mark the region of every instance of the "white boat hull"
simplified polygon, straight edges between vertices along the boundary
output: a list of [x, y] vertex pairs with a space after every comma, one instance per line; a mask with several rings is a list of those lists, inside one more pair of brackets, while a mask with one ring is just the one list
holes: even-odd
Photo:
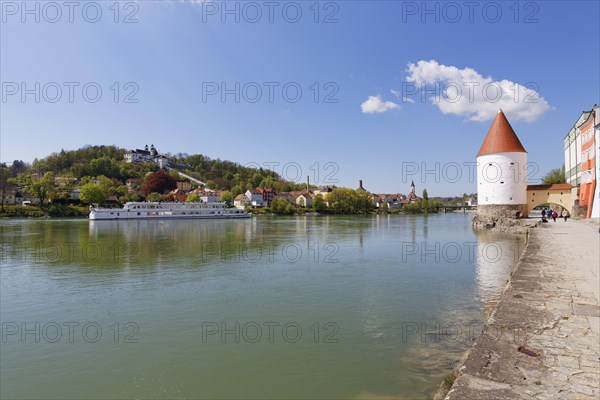
[[89, 216], [89, 220], [121, 220], [144, 219], [227, 219], [248, 218], [252, 215], [236, 208], [224, 208], [221, 203], [128, 203], [121, 209], [107, 209], [91, 208]]

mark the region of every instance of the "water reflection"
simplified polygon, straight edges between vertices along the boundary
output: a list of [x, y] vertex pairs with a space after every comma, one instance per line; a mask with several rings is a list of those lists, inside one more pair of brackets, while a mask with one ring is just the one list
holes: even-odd
[[483, 231], [478, 233], [477, 237], [478, 241], [477, 256], [477, 284], [478, 296], [488, 308], [486, 310], [486, 315], [492, 311], [490, 306], [494, 306], [509, 279], [511, 271], [517, 263], [524, 250], [526, 242], [526, 235], [511, 235], [494, 232]]

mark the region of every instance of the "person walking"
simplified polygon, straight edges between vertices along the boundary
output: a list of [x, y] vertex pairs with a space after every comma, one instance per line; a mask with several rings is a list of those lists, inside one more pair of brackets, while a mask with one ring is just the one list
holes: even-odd
[[544, 207], [541, 214], [542, 215], [542, 219], [544, 219], [546, 215], [546, 208]]
[[558, 218], [558, 213], [555, 211], [553, 211], [552, 214], [552, 218], [555, 223], [556, 221], [557, 216]]
[[569, 215], [568, 211], [565, 209], [564, 208], [561, 214], [564, 219], [565, 222], [567, 222], [567, 219]]

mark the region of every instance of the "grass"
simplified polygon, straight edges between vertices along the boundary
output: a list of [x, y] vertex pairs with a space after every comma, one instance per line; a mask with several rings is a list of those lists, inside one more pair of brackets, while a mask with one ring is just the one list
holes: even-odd
[[444, 399], [452, 387], [456, 379], [460, 376], [460, 372], [458, 370], [454, 370], [444, 376], [442, 384], [438, 393], [436, 396], [436, 399]]

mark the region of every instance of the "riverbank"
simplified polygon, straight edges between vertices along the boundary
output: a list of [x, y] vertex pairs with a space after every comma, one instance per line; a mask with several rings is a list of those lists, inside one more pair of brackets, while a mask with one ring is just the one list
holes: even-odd
[[599, 245], [598, 220], [590, 221], [559, 220], [529, 230], [528, 243], [496, 308], [473, 347], [466, 356], [458, 378], [445, 398], [449, 400], [502, 399], [596, 399], [600, 394], [600, 302]]
[[1, 211], [0, 209], [0, 218], [6, 219], [11, 218], [87, 218], [89, 214], [89, 208], [85, 206], [67, 205], [59, 205], [53, 204], [42, 207], [36, 206], [12, 206], [5, 205]]

